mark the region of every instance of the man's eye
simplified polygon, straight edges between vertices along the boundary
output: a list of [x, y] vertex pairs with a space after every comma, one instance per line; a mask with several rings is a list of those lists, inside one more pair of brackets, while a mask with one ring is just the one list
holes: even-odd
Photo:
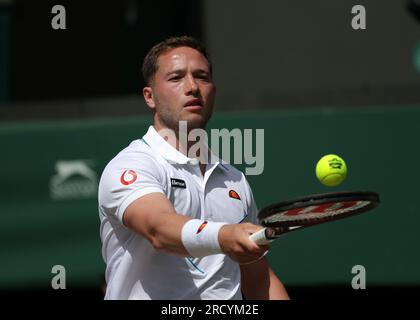
[[178, 76], [173, 77], [169, 78], [169, 81], [178, 81], [182, 78]]
[[209, 80], [209, 76], [205, 75], [200, 75], [196, 77], [201, 80], [205, 80], [208, 81]]

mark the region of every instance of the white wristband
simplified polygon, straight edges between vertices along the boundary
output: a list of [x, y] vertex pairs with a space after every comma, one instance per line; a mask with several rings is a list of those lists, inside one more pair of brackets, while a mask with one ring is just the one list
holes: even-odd
[[203, 220], [193, 219], [185, 223], [182, 229], [181, 236], [182, 242], [185, 248], [192, 257], [200, 258], [205, 256], [222, 253], [219, 243], [218, 238], [218, 234], [221, 227], [227, 223], [212, 222]]

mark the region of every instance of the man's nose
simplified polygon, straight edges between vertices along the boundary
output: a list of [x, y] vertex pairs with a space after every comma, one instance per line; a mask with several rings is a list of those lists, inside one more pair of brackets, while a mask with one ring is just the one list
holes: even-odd
[[189, 75], [186, 80], [185, 89], [186, 94], [189, 95], [194, 94], [198, 92], [198, 86], [195, 78], [191, 75]]

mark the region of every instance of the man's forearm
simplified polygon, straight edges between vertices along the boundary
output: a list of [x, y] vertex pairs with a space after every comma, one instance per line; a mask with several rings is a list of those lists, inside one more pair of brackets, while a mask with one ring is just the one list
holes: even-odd
[[162, 194], [156, 193], [145, 196], [137, 200], [127, 207], [123, 217], [124, 225], [147, 239], [152, 244], [155, 249], [160, 251], [183, 256], [190, 256], [182, 242], [181, 235], [182, 227], [187, 221], [191, 219], [190, 217], [177, 214], [168, 200]]
[[288, 300], [290, 299], [288, 294], [283, 284], [270, 268], [269, 269], [269, 300]]
[[268, 264], [265, 258], [252, 264], [241, 266], [241, 287], [246, 299], [255, 300], [288, 300], [289, 297], [285, 288], [279, 279], [271, 269]]

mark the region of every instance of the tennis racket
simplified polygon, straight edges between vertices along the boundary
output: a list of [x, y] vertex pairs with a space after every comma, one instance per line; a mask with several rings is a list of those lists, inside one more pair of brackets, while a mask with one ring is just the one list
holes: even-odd
[[258, 218], [259, 222], [264, 228], [250, 236], [251, 240], [260, 245], [268, 244], [282, 235], [295, 230], [316, 225], [322, 223], [333, 221], [352, 216], [368, 211], [376, 207], [380, 202], [378, 194], [373, 192], [338, 192], [334, 193], [329, 193], [312, 195], [271, 205], [261, 210], [258, 214]]

